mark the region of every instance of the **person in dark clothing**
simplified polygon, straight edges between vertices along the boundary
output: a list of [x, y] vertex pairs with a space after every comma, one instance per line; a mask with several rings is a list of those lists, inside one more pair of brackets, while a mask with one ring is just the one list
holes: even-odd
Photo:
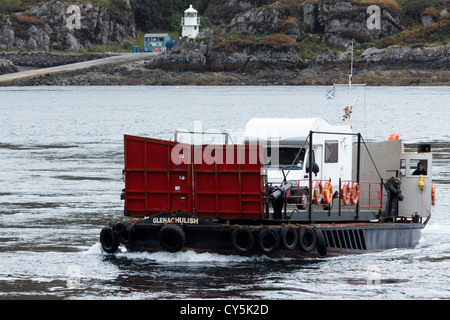
[[417, 165], [417, 169], [411, 174], [414, 175], [427, 175], [427, 171], [423, 168], [423, 163], [421, 162], [420, 161]]

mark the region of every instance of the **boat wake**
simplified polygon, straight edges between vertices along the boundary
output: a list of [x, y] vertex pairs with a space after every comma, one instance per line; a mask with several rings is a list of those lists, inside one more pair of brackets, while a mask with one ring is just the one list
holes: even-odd
[[[227, 255], [206, 252], [204, 253], [200, 253], [190, 250], [172, 253], [163, 251], [157, 252], [128, 252], [125, 247], [120, 247], [118, 252], [114, 254], [117, 258], [124, 258], [128, 260], [132, 260], [138, 262], [140, 261], [151, 262], [159, 264], [168, 264], [172, 265], [181, 264], [199, 264], [206, 263], [210, 264], [245, 263], [253, 263], [267, 261], [274, 261], [285, 260], [288, 258], [272, 258], [265, 256], [251, 256]], [[87, 254], [113, 255], [103, 252], [100, 242], [98, 242], [82, 253]]]

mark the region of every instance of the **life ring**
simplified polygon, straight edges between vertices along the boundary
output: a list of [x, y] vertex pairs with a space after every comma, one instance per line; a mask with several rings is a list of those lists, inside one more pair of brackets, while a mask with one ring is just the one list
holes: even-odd
[[350, 200], [352, 204], [352, 205], [356, 205], [359, 199], [360, 189], [359, 184], [356, 182], [355, 181], [352, 185], [351, 192], [351, 196]]
[[134, 226], [135, 225], [130, 223], [123, 221], [117, 223], [114, 230], [118, 239], [119, 243], [120, 243], [126, 246], [133, 242], [135, 237]]
[[296, 228], [295, 228], [291, 226], [285, 226], [280, 230], [280, 234], [281, 242], [284, 248], [288, 250], [293, 250], [297, 247], [298, 239], [298, 234]]
[[317, 181], [314, 187], [314, 200], [316, 204], [321, 204], [321, 203], [323, 196], [323, 187], [320, 181]]
[[265, 253], [267, 254], [272, 252], [279, 248], [280, 241], [280, 237], [277, 231], [267, 228], [262, 228], [258, 233], [258, 245], [261, 250]]
[[243, 228], [236, 228], [231, 232], [231, 236], [230, 237], [232, 246], [234, 250], [240, 253], [246, 253], [250, 251], [253, 247], [254, 245], [254, 238], [252, 233], [249, 229]]
[[160, 230], [157, 236], [157, 240], [163, 249], [169, 252], [178, 252], [184, 247], [186, 235], [182, 228], [180, 226], [172, 224], [165, 224]]
[[100, 240], [101, 246], [103, 250], [104, 251], [108, 253], [115, 253], [117, 250], [119, 246], [119, 242], [112, 227], [111, 226], [107, 226], [102, 229], [100, 235]]
[[343, 205], [349, 205], [351, 196], [351, 189], [348, 182], [345, 182], [342, 188], [341, 189], [341, 197]]
[[435, 184], [432, 184], [431, 187], [431, 203], [433, 207], [435, 204], [435, 195], [436, 191], [435, 188], [436, 190]]
[[316, 245], [319, 256], [323, 256], [322, 257], [327, 255], [327, 251], [325, 239], [323, 234], [321, 230], [317, 229], [316, 228], [315, 233], [317, 241]]
[[312, 228], [307, 227], [303, 227], [299, 229], [298, 241], [298, 245], [301, 251], [305, 252], [309, 252], [315, 248], [316, 246], [317, 239], [316, 234]]
[[324, 202], [325, 204], [329, 204], [332, 202], [333, 196], [333, 189], [331, 183], [328, 181], [327, 181], [324, 186], [323, 191], [323, 196]]

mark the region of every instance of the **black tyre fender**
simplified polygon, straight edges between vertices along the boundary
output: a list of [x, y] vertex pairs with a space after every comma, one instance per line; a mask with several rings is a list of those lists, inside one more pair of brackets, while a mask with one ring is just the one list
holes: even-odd
[[327, 251], [325, 239], [323, 234], [321, 230], [320, 229], [316, 229], [315, 231], [317, 242], [317, 249], [319, 256], [325, 256], [327, 255]]
[[246, 253], [253, 249], [254, 245], [254, 240], [255, 242], [252, 232], [248, 229], [239, 227], [241, 228], [239, 228], [234, 229], [231, 233], [230, 238], [231, 244], [234, 250], [240, 253]]
[[178, 252], [184, 247], [185, 243], [186, 236], [184, 230], [180, 226], [172, 224], [165, 224], [160, 230], [157, 235], [157, 239], [159, 243], [163, 249], [169, 252]]
[[298, 241], [298, 234], [297, 229], [291, 226], [284, 226], [280, 231], [280, 236], [281, 242], [284, 248], [288, 250], [293, 250], [297, 247]]
[[316, 246], [317, 241], [317, 237], [316, 234], [312, 228], [306, 227], [301, 227], [298, 232], [298, 245], [301, 251], [305, 252], [309, 252], [313, 250]]
[[100, 235], [100, 240], [101, 246], [104, 252], [109, 253], [115, 253], [117, 250], [119, 246], [119, 242], [113, 229], [112, 226], [106, 226], [101, 230]]
[[267, 254], [272, 252], [278, 249], [280, 242], [280, 238], [279, 234], [276, 230], [268, 228], [263, 228], [259, 230], [258, 235], [258, 245], [261, 250], [265, 253]]
[[125, 221], [122, 221], [117, 223], [114, 230], [118, 239], [121, 244], [125, 245], [125, 246], [130, 244], [134, 241], [135, 237], [134, 224], [129, 223]]

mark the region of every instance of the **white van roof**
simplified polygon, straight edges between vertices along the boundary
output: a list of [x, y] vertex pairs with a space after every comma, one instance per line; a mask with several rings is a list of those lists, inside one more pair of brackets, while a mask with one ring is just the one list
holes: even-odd
[[246, 142], [262, 143], [273, 140], [278, 140], [283, 144], [287, 144], [306, 140], [311, 130], [314, 131], [351, 133], [351, 126], [347, 125], [343, 126], [332, 125], [326, 120], [322, 118], [252, 118], [246, 124], [244, 132], [244, 138]]

